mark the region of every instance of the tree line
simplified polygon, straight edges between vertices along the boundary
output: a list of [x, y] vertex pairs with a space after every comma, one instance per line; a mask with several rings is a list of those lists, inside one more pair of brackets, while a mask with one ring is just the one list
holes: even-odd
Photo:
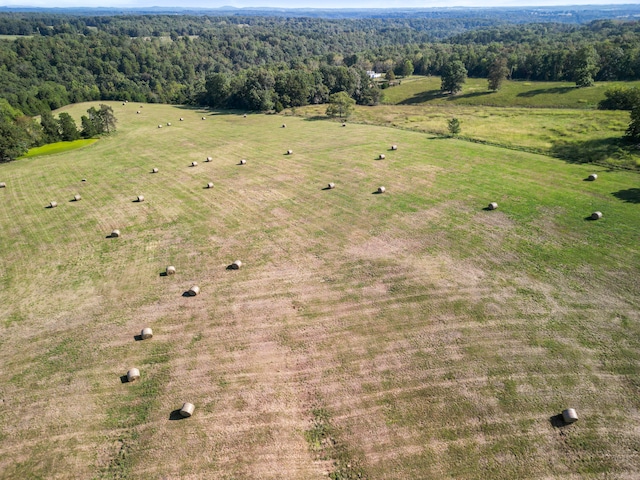
[[50, 111], [43, 112], [39, 122], [15, 109], [4, 99], [0, 99], [0, 163], [13, 160], [26, 153], [30, 148], [60, 141], [72, 141], [82, 138], [90, 138], [115, 131], [117, 121], [111, 107], [101, 103], [98, 108], [92, 107], [87, 110], [87, 115], [81, 116], [81, 126], [79, 130], [73, 117], [65, 112], [61, 112], [56, 119]]
[[[601, 80], [640, 80], [640, 22], [600, 21], [581, 26], [556, 24], [497, 25], [495, 21], [449, 19], [450, 33], [458, 33], [445, 40], [440, 37], [445, 19], [376, 19], [338, 20], [266, 17], [112, 16], [96, 17], [8, 15], [0, 13], [0, 31], [31, 33], [14, 41], [0, 41], [0, 96], [27, 115], [36, 115], [70, 103], [99, 100], [127, 100], [141, 102], [224, 105], [253, 109], [325, 102], [338, 82], [352, 83], [346, 91], [360, 104], [372, 103], [376, 93], [363, 92], [364, 71], [371, 70], [387, 75], [444, 75], [454, 62], [462, 62], [468, 76], [488, 78], [491, 66], [497, 61], [504, 63], [509, 79], [568, 80], [583, 86]], [[222, 102], [207, 86], [218, 73], [226, 78], [228, 95]]]

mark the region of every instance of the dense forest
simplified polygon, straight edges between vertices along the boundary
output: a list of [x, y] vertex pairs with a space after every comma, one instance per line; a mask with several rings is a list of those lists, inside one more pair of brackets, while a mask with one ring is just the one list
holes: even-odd
[[447, 75], [454, 65], [463, 75], [486, 78], [497, 75], [515, 79], [574, 81], [580, 87], [601, 80], [640, 80], [640, 21], [597, 20], [583, 25], [557, 23], [506, 24], [504, 19], [475, 15], [446, 18], [376, 18], [332, 19], [297, 17], [153, 15], [79, 16], [38, 13], [1, 13], [0, 34], [6, 36], [0, 43], [0, 96], [13, 111], [4, 117], [35, 116], [74, 102], [108, 100], [193, 104], [254, 110], [272, 110], [328, 102], [332, 93], [345, 92], [360, 105], [375, 105], [385, 84], [371, 81], [367, 71], [376, 71], [388, 79], [409, 75]]

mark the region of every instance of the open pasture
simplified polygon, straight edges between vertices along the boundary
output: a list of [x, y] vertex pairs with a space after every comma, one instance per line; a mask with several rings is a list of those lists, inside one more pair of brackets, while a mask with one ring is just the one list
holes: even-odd
[[[571, 164], [547, 157], [385, 127], [300, 119], [275, 115], [215, 113], [168, 106], [112, 103], [119, 131], [83, 149], [0, 164], [0, 259], [0, 478], [61, 478], [308, 479], [394, 479], [637, 478], [640, 474], [640, 249], [640, 198], [637, 173]], [[565, 408], [575, 408], [580, 421], [561, 427], [557, 417]], [[64, 108], [78, 120], [89, 103]], [[125, 379], [131, 368], [139, 368], [140, 378], [131, 384]], [[153, 329], [153, 339], [136, 340], [145, 326]], [[192, 417], [181, 419], [184, 403], [195, 405]], [[588, 220], [595, 210], [604, 213], [599, 221]], [[201, 288], [197, 297], [186, 294], [193, 285]], [[243, 268], [226, 269], [239, 258]], [[121, 236], [107, 238], [117, 228]]]

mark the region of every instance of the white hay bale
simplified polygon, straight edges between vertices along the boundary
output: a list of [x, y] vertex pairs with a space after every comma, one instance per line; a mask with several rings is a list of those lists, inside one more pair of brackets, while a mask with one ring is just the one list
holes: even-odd
[[130, 382], [134, 382], [140, 379], [140, 374], [139, 369], [135, 368], [131, 368], [127, 373], [127, 381]]
[[147, 327], [143, 329], [142, 328], [141, 334], [142, 335], [140, 335], [143, 340], [151, 339], [153, 337], [153, 333], [151, 328]]
[[76, 202], [81, 200], [81, 196], [79, 194], [75, 194], [73, 198], [73, 201], [77, 201]]
[[180, 117], [179, 121], [182, 121], [180, 122], [184, 121], [184, 118], [183, 117]]
[[189, 403], [185, 402], [180, 410], [180, 415], [185, 418], [192, 416], [194, 411], [195, 407], [193, 404]]
[[342, 123], [342, 127], [346, 127], [346, 123]]
[[597, 174], [591, 174], [588, 176], [588, 180], [591, 181], [595, 181], [597, 178], [598, 177]]
[[208, 158], [207, 156], [205, 162], [210, 162], [212, 161], [212, 157], [208, 156]]
[[80, 180], [83, 182], [85, 182], [88, 181], [84, 178]]
[[377, 192], [380, 193], [384, 193], [386, 190], [387, 189], [383, 186], [379, 186]]
[[239, 260], [235, 260], [230, 266], [231, 269], [239, 270], [242, 266], [242, 262]]
[[6, 183], [4, 182], [0, 182], [0, 188], [6, 188]]
[[160, 123], [158, 126], [159, 130], [160, 129], [163, 127]]
[[110, 237], [116, 238], [120, 236], [121, 234], [119, 230], [117, 229], [115, 229], [111, 232]]
[[563, 420], [567, 423], [573, 423], [577, 421], [578, 417], [576, 411], [572, 408], [568, 408], [570, 409], [565, 409], [562, 413]]
[[293, 153], [293, 151], [291, 150], [287, 150], [287, 155], [292, 155]]
[[192, 286], [187, 292], [189, 296], [197, 296], [200, 292], [200, 288], [197, 286]]
[[328, 189], [334, 189], [335, 187], [335, 183], [332, 182], [328, 184]]
[[592, 220], [596, 220], [601, 219], [603, 215], [600, 211], [596, 211], [591, 214], [591, 218]]
[[169, 275], [173, 275], [176, 273], [176, 269], [175, 266], [167, 266], [166, 269], [166, 274]]
[[213, 188], [214, 185], [213, 182], [208, 182], [207, 187], [207, 188], [211, 189], [209, 188]]
[[490, 210], [494, 210], [498, 208], [498, 204], [495, 202], [490, 202], [487, 208]]
[[169, 122], [167, 122], [167, 126], [171, 126], [171, 123]]
[[243, 118], [247, 118], [247, 114], [245, 114], [244, 113]]
[[240, 161], [240, 165], [244, 165], [248, 162], [244, 159], [241, 159]]
[[392, 145], [391, 148], [391, 150], [395, 151], [396, 149], [397, 151], [397, 145]]
[[203, 115], [202, 120], [206, 120], [206, 116], [205, 118]]
[[153, 167], [155, 168], [152, 169], [152, 173], [158, 173], [158, 168]]
[[138, 109], [138, 111], [136, 111], [136, 114], [140, 114], [141, 113]]
[[49, 205], [49, 208], [53, 208], [57, 207], [57, 202], [55, 201], [51, 201]]
[[286, 128], [286, 124], [284, 124], [283, 123], [282, 128]]
[[379, 160], [380, 158], [381, 160], [386, 158], [384, 154], [380, 154], [379, 156]]
[[194, 160], [191, 164], [192, 167], [197, 167], [198, 165], [199, 164], [195, 161]]
[[127, 104], [125, 103], [124, 101], [122, 104], [123, 106]]
[[136, 201], [139, 202], [144, 202], [144, 196], [140, 195], [138, 195]]

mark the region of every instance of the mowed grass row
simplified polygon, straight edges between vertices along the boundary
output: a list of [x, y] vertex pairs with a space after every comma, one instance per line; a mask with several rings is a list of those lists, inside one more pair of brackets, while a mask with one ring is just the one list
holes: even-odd
[[[328, 472], [344, 476], [361, 472], [369, 478], [515, 478], [613, 475], [631, 477], [638, 475], [638, 264], [638, 198], [636, 174], [568, 164], [554, 159], [390, 128], [264, 115], [216, 114], [168, 106], [113, 103], [119, 133], [80, 150], [0, 165], [0, 198], [0, 254], [3, 260], [0, 291], [2, 399], [0, 446], [3, 477], [49, 477], [321, 478]], [[570, 428], [554, 429], [549, 419], [571, 405], [582, 419]], [[185, 421], [169, 420], [185, 400], [196, 404], [195, 416]], [[140, 384], [122, 384], [119, 377], [135, 365], [142, 371]], [[133, 337], [145, 325], [156, 332], [152, 341], [135, 342]], [[195, 283], [203, 290], [197, 298], [181, 297]], [[178, 267], [175, 277], [159, 276], [169, 263]], [[241, 271], [224, 270], [235, 258], [244, 261]], [[597, 223], [584, 219], [596, 209], [605, 215]], [[78, 118], [90, 104], [65, 109]], [[121, 229], [122, 238], [105, 239], [113, 228]], [[498, 211], [483, 211], [489, 201], [499, 202]], [[596, 182], [583, 181], [592, 171], [600, 175]], [[58, 200], [57, 209], [44, 209], [50, 200]], [[388, 189], [382, 196], [373, 193], [380, 184]], [[75, 192], [83, 195], [80, 202], [69, 202]], [[337, 189], [322, 190], [331, 181]]]

